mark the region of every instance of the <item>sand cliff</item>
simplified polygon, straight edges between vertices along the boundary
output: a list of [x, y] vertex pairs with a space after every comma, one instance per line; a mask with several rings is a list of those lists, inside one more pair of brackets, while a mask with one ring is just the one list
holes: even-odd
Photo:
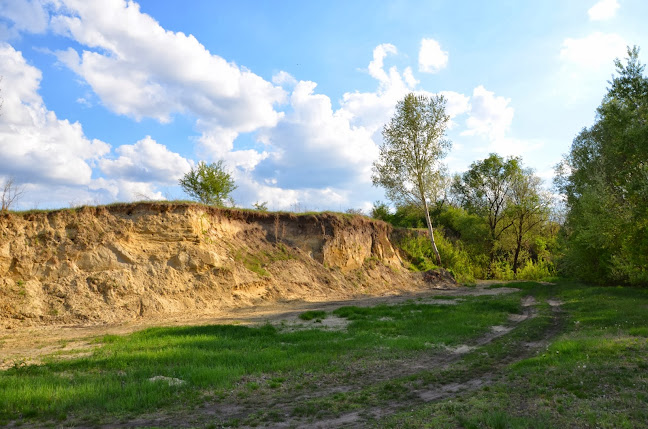
[[[388, 224], [362, 217], [327, 213], [308, 215], [281, 214], [211, 208], [195, 204], [139, 203], [22, 214], [11, 213], [0, 215], [0, 321], [6, 325], [90, 323], [111, 323], [146, 317], [194, 312], [206, 314], [228, 308], [253, 305], [261, 302], [287, 300], [320, 301], [434, 287], [420, 275], [408, 271], [390, 238], [392, 230]], [[442, 277], [439, 285], [453, 280]]]

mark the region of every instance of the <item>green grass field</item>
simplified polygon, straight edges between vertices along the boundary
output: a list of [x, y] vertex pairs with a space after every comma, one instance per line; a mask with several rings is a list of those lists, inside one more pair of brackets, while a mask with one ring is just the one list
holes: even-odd
[[[272, 425], [273, 421], [304, 423], [349, 417], [357, 424], [396, 427], [464, 427], [468, 428], [565, 427], [645, 427], [648, 420], [648, 289], [587, 287], [563, 282], [553, 287], [534, 283], [515, 284], [522, 292], [496, 296], [462, 297], [455, 305], [435, 304], [433, 299], [372, 307], [342, 307], [330, 313], [313, 311], [302, 314], [303, 329], [284, 329], [281, 325], [252, 327], [222, 325], [149, 329], [126, 336], [107, 336], [96, 339], [100, 344], [92, 355], [64, 361], [52, 355], [41, 365], [18, 366], [0, 373], [0, 424], [102, 425], [139, 419], [142, 426], [159, 426], [162, 420], [169, 426], [203, 427]], [[523, 315], [522, 297], [535, 296], [534, 316], [519, 322], [511, 322], [511, 315]], [[345, 330], [318, 329], [318, 321], [333, 316], [349, 320]], [[502, 334], [493, 335], [493, 327], [502, 327]]]

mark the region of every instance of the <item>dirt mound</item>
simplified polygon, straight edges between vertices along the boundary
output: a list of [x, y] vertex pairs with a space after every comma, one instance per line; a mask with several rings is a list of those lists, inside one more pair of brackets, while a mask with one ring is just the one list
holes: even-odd
[[4, 326], [42, 324], [119, 322], [143, 317], [188, 313], [210, 314], [222, 309], [253, 305], [264, 302], [290, 300], [320, 301], [427, 288], [452, 284], [452, 277], [426, 273], [425, 277], [408, 272], [390, 239], [391, 227], [387, 224], [362, 217], [333, 214], [298, 215], [219, 209], [191, 204], [168, 204], [142, 203], [25, 214], [3, 214], [0, 218], [0, 320]]

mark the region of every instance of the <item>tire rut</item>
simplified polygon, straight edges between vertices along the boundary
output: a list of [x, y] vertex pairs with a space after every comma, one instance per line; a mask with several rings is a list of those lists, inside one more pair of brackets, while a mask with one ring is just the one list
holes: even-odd
[[[507, 365], [530, 356], [547, 344], [560, 331], [562, 322], [560, 305], [551, 303], [552, 317], [552, 324], [544, 333], [541, 339], [532, 343], [523, 343], [523, 348], [516, 354], [500, 361], [490, 371], [479, 374], [467, 380], [417, 388], [412, 389], [406, 400], [396, 400], [362, 410], [357, 410], [317, 421], [313, 421], [293, 415], [297, 404], [302, 404], [339, 393], [346, 393], [356, 391], [383, 383], [426, 372], [446, 369], [459, 362], [466, 354], [510, 333], [518, 324], [537, 315], [536, 302], [532, 296], [522, 297], [522, 314], [517, 317], [509, 317], [509, 323], [501, 329], [495, 329], [467, 344], [460, 350], [446, 350], [442, 352], [426, 354], [415, 358], [403, 359], [387, 364], [383, 363], [370, 366], [364, 370], [358, 370], [350, 364], [345, 383], [333, 375], [324, 378], [317, 376], [318, 384], [308, 393], [296, 395], [294, 391], [282, 393], [272, 392], [271, 398], [261, 394], [244, 401], [231, 397], [217, 403], [206, 404], [202, 408], [195, 410], [194, 416], [198, 415], [200, 419], [217, 419], [223, 422], [230, 421], [244, 421], [261, 410], [271, 410], [276, 415], [283, 416], [283, 421], [257, 425], [256, 427], [302, 427], [306, 428], [357, 427], [365, 427], [373, 421], [400, 411], [409, 406], [437, 401], [460, 395], [480, 388], [497, 380], [498, 375]], [[123, 425], [112, 425], [107, 427], [126, 427], [160, 425], [160, 416], [154, 419], [142, 419]], [[177, 420], [178, 416], [167, 416], [166, 424], [173, 420], [179, 426], [187, 426], [186, 420]]]

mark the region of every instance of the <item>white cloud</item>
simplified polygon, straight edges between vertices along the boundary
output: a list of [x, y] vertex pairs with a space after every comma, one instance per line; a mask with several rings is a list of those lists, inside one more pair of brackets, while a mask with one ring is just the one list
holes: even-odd
[[[110, 152], [110, 145], [102, 141], [87, 139], [80, 124], [58, 119], [55, 113], [48, 110], [38, 92], [41, 79], [41, 71], [28, 64], [22, 54], [9, 45], [0, 42], [0, 70], [3, 103], [0, 121], [0, 176], [14, 176], [19, 183], [28, 183], [27, 191], [19, 206], [25, 208], [105, 203], [116, 200], [126, 201], [136, 199], [160, 199], [164, 197], [158, 189], [160, 185], [173, 184], [190, 166], [189, 162], [148, 137], [132, 145], [122, 145], [115, 151], [119, 156], [115, 159], [105, 158]], [[105, 178], [94, 179], [93, 170], [98, 167], [105, 174]]]
[[71, 48], [56, 53], [60, 61], [85, 79], [106, 106], [117, 113], [138, 119], [150, 117], [162, 122], [171, 121], [173, 113], [190, 113], [209, 123], [208, 129], [222, 129], [229, 133], [251, 132], [261, 127], [273, 127], [283, 115], [274, 109], [275, 105], [284, 101], [285, 93], [283, 89], [274, 85], [248, 70], [211, 53], [191, 35], [164, 30], [152, 17], [141, 12], [138, 4], [121, 0], [90, 2], [79, 0], [62, 0], [66, 8], [59, 8], [51, 18], [52, 28], [58, 33], [69, 37], [90, 49], [79, 52]]
[[378, 81], [378, 89], [374, 92], [348, 92], [344, 94], [341, 103], [341, 107], [335, 114], [347, 118], [352, 126], [363, 128], [372, 135], [380, 130], [393, 113], [396, 103], [409, 92], [413, 91], [418, 82], [414, 77], [412, 70], [408, 66], [401, 75], [396, 67], [391, 67], [388, 74], [384, 69], [384, 60], [387, 54], [396, 54], [397, 50], [393, 45], [383, 44], [376, 47], [373, 52], [373, 58], [368, 67], [369, 74]]
[[[104, 201], [126, 201], [149, 200], [161, 200], [165, 198], [161, 192], [154, 189], [155, 185], [152, 183], [144, 181], [132, 181], [119, 178], [115, 179], [108, 179], [100, 178], [92, 181], [93, 182], [87, 187], [91, 190]], [[85, 203], [83, 200], [81, 203]]]
[[593, 6], [588, 10], [588, 13], [590, 20], [595, 21], [607, 20], [613, 18], [617, 10], [620, 6], [617, 0], [600, 0]]
[[450, 116], [451, 120], [448, 126], [449, 130], [453, 128], [457, 125], [452, 119], [457, 116], [461, 115], [470, 111], [470, 97], [453, 91], [442, 91], [438, 93], [445, 98], [446, 102], [446, 113]]
[[235, 203], [251, 206], [254, 202], [267, 202], [269, 210], [308, 211], [317, 211], [327, 209], [345, 209], [349, 207], [351, 195], [350, 190], [342, 190], [328, 187], [321, 189], [314, 188], [300, 189], [286, 189], [271, 185], [259, 183], [247, 174], [241, 177], [235, 176], [238, 188], [235, 192]]
[[3, 18], [13, 23], [12, 27], [7, 27], [5, 34], [6, 38], [15, 36], [20, 32], [24, 31], [32, 33], [41, 33], [46, 30], [49, 22], [49, 17], [43, 6], [43, 2], [39, 0], [0, 0], [0, 19]]
[[568, 38], [564, 40], [560, 53], [560, 57], [564, 62], [589, 69], [597, 69], [606, 66], [612, 66], [614, 58], [623, 57], [626, 52], [626, 42], [620, 35], [612, 33], [608, 34], [596, 32], [582, 38]]
[[317, 84], [301, 80], [296, 86], [290, 98], [293, 111], [274, 128], [267, 131], [264, 138], [274, 149], [267, 158], [260, 162], [255, 172], [259, 177], [276, 179], [278, 186], [290, 188], [314, 188], [340, 185], [358, 180], [364, 181], [368, 180], [370, 166], [377, 153], [377, 148], [368, 130], [361, 126], [355, 127], [350, 124], [348, 116], [332, 109], [331, 100], [325, 95], [313, 93]]
[[436, 40], [423, 38], [421, 41], [421, 46], [419, 52], [419, 71], [426, 73], [437, 73], [448, 65], [448, 52], [442, 50], [441, 45]]
[[154, 182], [174, 184], [191, 168], [191, 163], [178, 154], [170, 151], [165, 146], [155, 141], [148, 136], [132, 145], [123, 145], [117, 148], [116, 152], [120, 155], [117, 159], [104, 159], [99, 162], [99, 168], [107, 175], [142, 182]]
[[389, 54], [397, 54], [397, 50], [395, 46], [391, 44], [381, 44], [374, 49], [373, 54], [373, 60], [369, 64], [368, 68], [369, 74], [380, 82], [387, 82], [390, 80], [388, 74], [384, 70], [384, 61], [385, 57]]
[[382, 191], [372, 187], [370, 181], [371, 164], [377, 158], [381, 127], [392, 115], [397, 101], [413, 89], [417, 82], [410, 67], [401, 72], [394, 66], [385, 72], [384, 61], [387, 55], [398, 53], [394, 45], [382, 44], [375, 48], [368, 69], [369, 74], [377, 80], [378, 88], [373, 92], [360, 92], [344, 93], [339, 109], [334, 109], [329, 97], [315, 92], [316, 86], [315, 82], [301, 81], [295, 84], [290, 99], [291, 112], [282, 119], [276, 127], [264, 130], [257, 139], [268, 147], [268, 152], [254, 170], [254, 179], [245, 179], [256, 185], [242, 186], [239, 192], [247, 201], [271, 200], [270, 207], [289, 209], [297, 204], [310, 209], [332, 208], [343, 209], [358, 205], [367, 206], [371, 201], [381, 198]]
[[284, 86], [291, 88], [297, 84], [297, 80], [289, 73], [284, 71], [281, 71], [272, 76], [272, 81], [275, 85]]
[[592, 105], [599, 102], [604, 93], [605, 83], [614, 71], [614, 59], [625, 57], [627, 42], [618, 34], [608, 34], [596, 32], [585, 37], [579, 38], [566, 38], [562, 44], [559, 56], [562, 64], [553, 77], [554, 81], [551, 85], [554, 96], [559, 98], [566, 106], [576, 106], [585, 103]]
[[485, 151], [486, 152], [495, 152], [503, 156], [522, 156], [532, 151], [539, 149], [543, 146], [542, 142], [525, 140], [508, 137], [502, 137], [490, 142]]
[[84, 134], [80, 124], [58, 119], [54, 112], [47, 110], [38, 92], [42, 73], [33, 66], [28, 65], [21, 53], [9, 45], [0, 43], [0, 76], [3, 76], [2, 85], [3, 104], [0, 119], [0, 170], [3, 174], [16, 176], [20, 182], [78, 185], [91, 183], [92, 167], [96, 161], [110, 151], [110, 145], [101, 141], [88, 139]]
[[466, 122], [467, 130], [460, 134], [466, 136], [477, 135], [486, 137], [492, 140], [503, 138], [509, 129], [513, 119], [514, 109], [508, 105], [511, 100], [500, 96], [496, 96], [493, 92], [487, 90], [481, 85], [474, 89], [471, 101], [470, 113]]

